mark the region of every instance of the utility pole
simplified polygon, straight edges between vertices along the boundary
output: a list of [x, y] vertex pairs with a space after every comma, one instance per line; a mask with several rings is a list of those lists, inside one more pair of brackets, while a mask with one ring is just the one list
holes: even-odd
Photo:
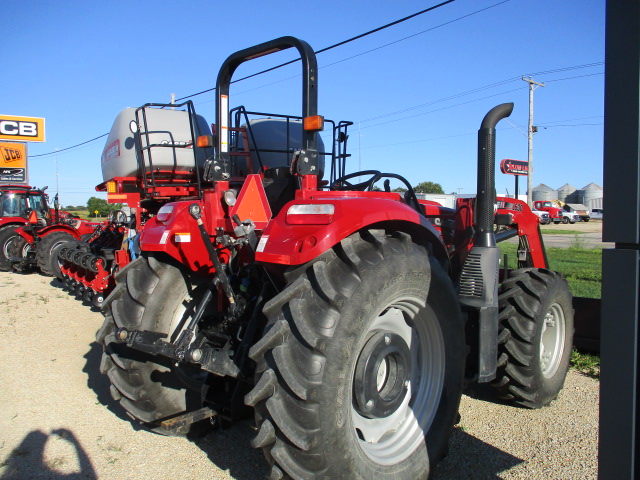
[[534, 127], [533, 122], [533, 92], [536, 87], [545, 87], [544, 83], [535, 82], [531, 77], [522, 77], [522, 80], [528, 82], [529, 86], [529, 112], [528, 135], [528, 163], [527, 186], [527, 202], [530, 207], [532, 206], [532, 185], [533, 163], [533, 134], [537, 131], [537, 127]]
[[58, 153], [59, 149], [57, 147], [55, 150], [55, 160], [56, 180], [56, 194], [59, 194], [59, 183], [58, 164]]

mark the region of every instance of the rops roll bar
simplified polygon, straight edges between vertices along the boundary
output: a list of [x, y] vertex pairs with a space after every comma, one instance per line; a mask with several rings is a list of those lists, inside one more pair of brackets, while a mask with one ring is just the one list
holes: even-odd
[[[317, 115], [318, 81], [318, 76], [316, 55], [308, 43], [291, 36], [285, 36], [239, 51], [229, 56], [222, 65], [218, 74], [216, 85], [217, 94], [216, 113], [216, 124], [217, 128], [215, 157], [206, 168], [205, 178], [210, 181], [225, 180], [229, 178], [229, 143], [230, 139], [229, 130], [229, 91], [232, 75], [239, 65], [253, 59], [290, 48], [295, 47], [300, 54], [303, 70], [302, 113], [303, 118]], [[318, 173], [317, 131], [308, 131], [303, 129], [302, 140], [302, 148], [305, 152], [306, 162], [298, 162], [298, 173], [305, 175]]]

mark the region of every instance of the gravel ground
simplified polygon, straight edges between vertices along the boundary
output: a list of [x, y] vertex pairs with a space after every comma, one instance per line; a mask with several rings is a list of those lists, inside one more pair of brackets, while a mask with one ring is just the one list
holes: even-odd
[[[0, 272], [0, 440], [0, 480], [17, 479], [221, 479], [225, 478], [248, 479], [264, 478], [266, 467], [262, 454], [248, 446], [253, 433], [250, 422], [239, 423], [227, 430], [213, 432], [198, 441], [160, 436], [134, 427], [109, 396], [107, 378], [98, 372], [101, 349], [94, 341], [95, 332], [102, 323], [102, 316], [68, 295], [55, 280], [36, 274], [22, 275]], [[560, 397], [548, 408], [532, 411], [494, 403], [482, 388], [462, 397], [461, 419], [451, 439], [449, 456], [441, 463], [436, 474], [436, 479], [595, 479], [597, 474], [598, 404], [598, 381], [571, 371]]]

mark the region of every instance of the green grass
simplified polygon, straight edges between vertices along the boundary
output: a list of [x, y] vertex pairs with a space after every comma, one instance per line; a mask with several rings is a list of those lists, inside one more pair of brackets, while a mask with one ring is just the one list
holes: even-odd
[[574, 348], [571, 355], [571, 366], [585, 375], [595, 378], [599, 378], [600, 374], [600, 356], [586, 353], [581, 353]]
[[553, 227], [547, 228], [541, 227], [541, 231], [543, 235], [546, 234], [570, 235], [578, 234], [582, 234], [585, 232], [577, 232], [573, 230], [568, 230], [558, 229], [557, 227]]
[[[586, 249], [573, 246], [569, 248], [547, 248], [547, 256], [551, 270], [557, 271], [563, 274], [567, 280], [571, 291], [574, 296], [593, 298], [601, 298], [602, 266], [602, 251], [598, 249]], [[517, 268], [517, 245], [512, 243], [501, 243], [499, 246], [503, 255], [508, 254], [509, 268]]]

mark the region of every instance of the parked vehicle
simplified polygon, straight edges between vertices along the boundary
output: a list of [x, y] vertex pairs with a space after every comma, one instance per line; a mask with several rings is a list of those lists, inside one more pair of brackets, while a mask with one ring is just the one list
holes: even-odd
[[23, 272], [34, 267], [38, 268], [42, 274], [53, 276], [58, 276], [60, 271], [58, 260], [58, 251], [62, 244], [73, 239], [79, 240], [84, 237], [90, 236], [101, 223], [90, 222], [60, 211], [56, 194], [54, 201], [53, 215], [43, 219], [39, 218], [36, 212], [32, 210], [25, 224], [15, 228], [6, 244], [5, 261], [8, 259], [14, 270]]
[[47, 199], [45, 192], [46, 188], [42, 189], [21, 185], [0, 185], [0, 271], [9, 271], [11, 268], [8, 251], [9, 247], [16, 236], [15, 231], [18, 227], [27, 223], [27, 219], [31, 212], [35, 212], [37, 218], [41, 225], [45, 225], [50, 215]]
[[602, 220], [603, 218], [603, 209], [599, 208], [593, 208], [595, 209], [591, 209], [590, 216], [591, 219], [595, 219]]
[[565, 204], [563, 208], [564, 211], [571, 212], [578, 215], [581, 221], [589, 222], [590, 218], [589, 211], [587, 207], [581, 204]]
[[[465, 382], [491, 383], [503, 397], [525, 407], [537, 408], [550, 404], [563, 386], [571, 351], [573, 327], [572, 296], [562, 275], [549, 269], [536, 217], [523, 201], [494, 196], [496, 124], [511, 113], [514, 104], [502, 104], [488, 111], [479, 128], [477, 198], [459, 199], [454, 210], [418, 200], [409, 182], [400, 175], [372, 170], [346, 173], [348, 122], [331, 122], [318, 115], [317, 64], [312, 47], [295, 37], [283, 37], [229, 55], [218, 73], [215, 134], [198, 137], [197, 144], [216, 148], [203, 164], [203, 179], [187, 194], [163, 204], [145, 224], [139, 236], [139, 256], [117, 272], [117, 284], [102, 306], [106, 320], [96, 336], [104, 348], [101, 370], [110, 378], [112, 395], [130, 416], [155, 431], [185, 435], [211, 417], [232, 421], [254, 410], [257, 434], [251, 445], [262, 449], [271, 467], [270, 478], [426, 478], [446, 452]], [[245, 108], [229, 110], [229, 88], [234, 70], [246, 61], [292, 47], [299, 51], [303, 70], [302, 114], [282, 116], [278, 145], [261, 146], [250, 132], [259, 120], [237, 123], [251, 115]], [[142, 118], [118, 144], [124, 144], [132, 134], [138, 157], [138, 176], [146, 180], [144, 155], [158, 146], [143, 144], [151, 131]], [[518, 270], [500, 269], [497, 242], [519, 236]], [[326, 126], [333, 136], [326, 153], [319, 146], [318, 133]], [[406, 194], [389, 191], [391, 178], [407, 186]], [[284, 149], [293, 130], [301, 142], [291, 152]], [[191, 153], [197, 179], [198, 164], [192, 143]], [[376, 182], [382, 182], [385, 190], [375, 191]]]
[[[93, 228], [85, 228], [89, 223], [80, 220], [67, 212], [60, 210], [57, 204], [57, 195], [54, 204], [54, 208], [49, 208], [48, 197], [45, 192], [47, 188], [39, 189], [33, 187], [21, 185], [0, 185], [0, 271], [10, 271], [12, 264], [11, 259], [13, 255], [32, 259], [36, 262], [35, 251], [35, 241], [30, 231], [37, 230], [42, 238], [50, 233], [56, 235], [49, 237], [45, 243], [45, 249], [41, 249], [40, 260], [45, 271], [49, 273], [49, 262], [44, 259], [44, 252], [46, 248], [53, 246], [56, 242], [51, 243], [54, 238], [61, 238], [58, 232], [77, 231], [81, 234], [91, 232]], [[24, 240], [25, 235], [29, 240]]]
[[563, 209], [562, 214], [563, 216], [562, 223], [566, 224], [570, 223], [571, 224], [582, 221], [581, 220], [581, 216], [578, 214], [574, 212], [564, 211]]
[[548, 212], [539, 210], [538, 210], [534, 208], [531, 209], [534, 214], [538, 216], [540, 224], [545, 225], [549, 224], [551, 221]]
[[551, 221], [555, 224], [559, 224], [563, 220], [562, 209], [555, 206], [552, 202], [548, 201], [534, 201], [533, 204], [535, 209], [547, 212]]

